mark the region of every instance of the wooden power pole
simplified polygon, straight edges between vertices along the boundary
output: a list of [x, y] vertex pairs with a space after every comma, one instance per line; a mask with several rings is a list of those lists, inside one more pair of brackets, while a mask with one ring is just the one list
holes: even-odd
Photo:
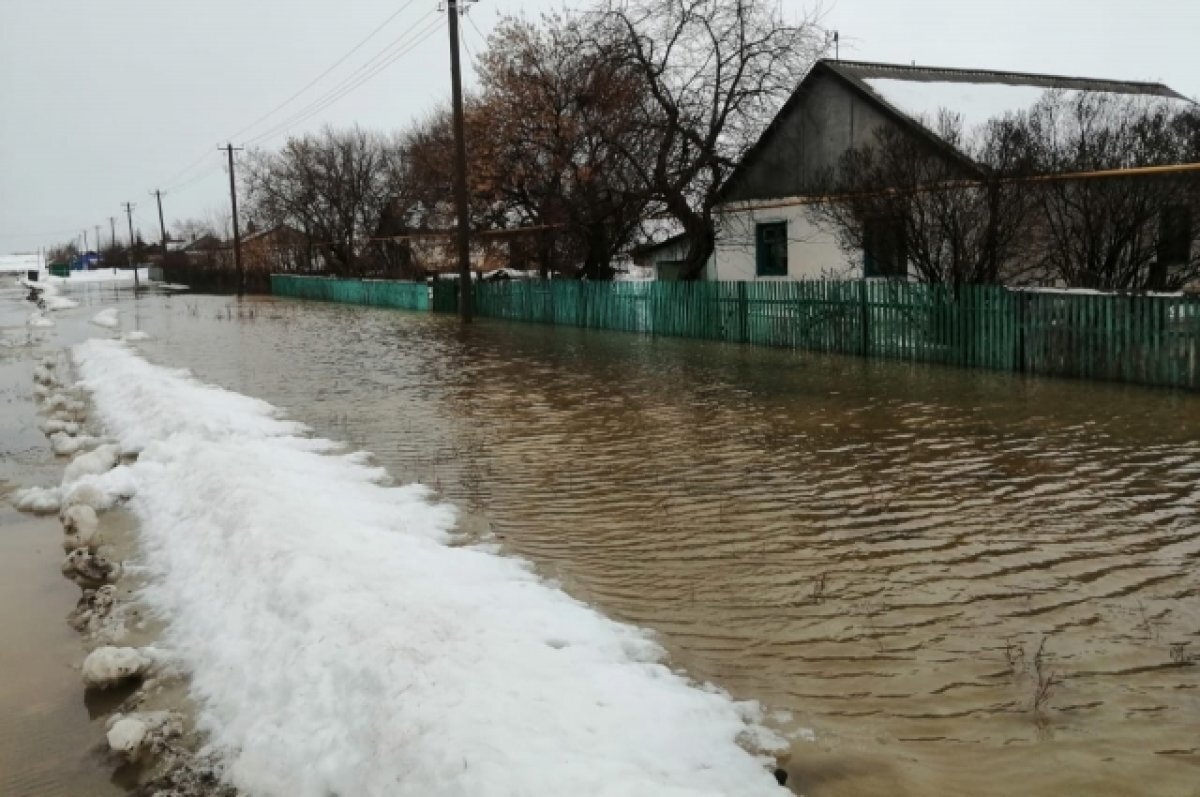
[[454, 190], [457, 215], [457, 244], [459, 283], [459, 314], [462, 323], [470, 323], [472, 318], [472, 292], [470, 259], [469, 209], [466, 176], [466, 156], [459, 47], [459, 7], [464, 0], [447, 0], [450, 44], [453, 117], [453, 130], [455, 141], [454, 176]]
[[134, 236], [132, 224], [132, 212], [134, 205], [129, 202], [124, 202], [124, 206], [127, 216], [129, 235], [129, 247], [128, 258], [133, 270], [135, 285], [135, 293], [140, 287], [138, 273], [138, 267], [134, 260]]
[[162, 194], [161, 190], [156, 190], [152, 193], [156, 196], [158, 213], [160, 224], [162, 255], [161, 265], [165, 267], [166, 264], [168, 239], [165, 227], [161, 198]]
[[230, 186], [233, 237], [237, 290], [238, 298], [244, 294], [245, 284], [245, 279], [240, 246], [240, 235], [237, 206], [234, 158], [233, 153], [242, 149], [234, 148], [231, 143], [227, 143], [226, 147], [218, 148], [227, 151]]

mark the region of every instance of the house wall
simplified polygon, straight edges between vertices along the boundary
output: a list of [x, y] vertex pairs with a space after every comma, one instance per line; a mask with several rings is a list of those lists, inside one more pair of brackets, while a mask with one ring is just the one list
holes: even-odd
[[[706, 279], [726, 281], [765, 280], [853, 279], [863, 277], [861, 254], [849, 255], [839, 247], [832, 229], [809, 218], [807, 208], [801, 204], [786, 207], [755, 210], [726, 210], [719, 215], [716, 248], [706, 273]], [[756, 224], [787, 221], [788, 247], [788, 273], [786, 277], [757, 277], [756, 272]]]

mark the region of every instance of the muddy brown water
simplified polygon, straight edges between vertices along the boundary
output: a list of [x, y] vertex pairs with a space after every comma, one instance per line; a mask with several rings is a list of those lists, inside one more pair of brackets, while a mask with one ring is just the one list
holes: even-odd
[[203, 379], [271, 401], [324, 435], [373, 452], [397, 479], [426, 481], [469, 512], [469, 522], [612, 616], [657, 630], [675, 665], [740, 697], [758, 699], [795, 742], [788, 768], [797, 791], [809, 795], [1200, 795], [1200, 396], [1096, 384], [485, 321], [463, 331], [448, 317], [296, 301], [178, 296], [121, 300], [126, 329], [136, 324], [154, 337], [140, 346], [152, 360], [191, 368]]
[[[55, 516], [39, 517], [17, 513], [6, 499], [16, 487], [58, 483], [63, 461], [56, 462], [36, 424], [39, 419], [32, 402], [33, 368], [37, 361], [48, 356], [63, 357], [58, 331], [29, 330], [24, 324], [30, 308], [22, 301], [23, 292], [0, 287], [0, 571], [0, 794], [4, 797], [104, 797], [126, 793], [110, 782], [113, 771], [102, 749], [105, 715], [84, 694], [77, 667], [84, 653], [79, 636], [64, 622], [79, 596], [79, 589], [60, 575], [62, 529]], [[66, 339], [76, 339], [87, 333], [67, 321], [63, 329]]]

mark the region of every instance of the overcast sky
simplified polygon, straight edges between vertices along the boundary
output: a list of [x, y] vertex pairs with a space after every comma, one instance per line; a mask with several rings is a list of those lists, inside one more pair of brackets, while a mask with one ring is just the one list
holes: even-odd
[[[395, 130], [449, 97], [447, 39], [435, 0], [0, 0], [0, 253], [26, 251], [71, 239], [99, 225], [107, 243], [110, 217], [118, 216], [118, 237], [127, 235], [121, 202], [135, 202], [134, 223], [149, 240], [159, 236], [152, 189], [163, 188], [167, 222], [227, 209], [228, 185], [217, 143], [276, 147], [288, 136], [329, 123]], [[843, 58], [1162, 81], [1191, 98], [1200, 97], [1200, 1], [1191, 0], [894, 0], [828, 0], [824, 24], [841, 32]], [[499, 15], [584, 7], [580, 0], [479, 0], [463, 27], [468, 53], [479, 52]], [[338, 85], [389, 45], [401, 57], [352, 92], [324, 109], [313, 105]], [[376, 35], [328, 75], [276, 112], [262, 118], [317, 77], [390, 17]], [[781, 0], [786, 13], [794, 15], [812, 4]]]

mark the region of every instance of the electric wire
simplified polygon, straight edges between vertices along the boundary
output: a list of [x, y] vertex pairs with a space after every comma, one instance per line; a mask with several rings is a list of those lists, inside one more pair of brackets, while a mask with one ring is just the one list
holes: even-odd
[[[281, 110], [326, 77], [345, 62], [363, 47], [381, 31], [410, 7], [415, 0], [407, 0], [403, 5], [387, 17], [330, 66], [278, 105], [226, 138], [231, 139], [242, 135]], [[167, 186], [166, 190], [177, 190], [182, 187], [177, 182], [211, 156], [211, 151], [206, 151], [196, 159], [175, 173], [162, 184]], [[195, 183], [194, 176], [181, 185], [188, 186]]]
[[242, 135], [289, 104], [298, 97], [332, 72], [363, 47], [385, 27], [394, 20], [412, 4], [415, 0], [408, 0], [403, 5], [389, 16], [340, 58], [330, 66], [281, 103], [249, 124], [227, 137], [231, 139]]
[[398, 39], [332, 89], [282, 122], [246, 141], [246, 146], [253, 146], [288, 130], [318, 114], [369, 81], [423, 43], [440, 27], [441, 21], [439, 17], [421, 29], [413, 28], [410, 32], [416, 31], [414, 38], [401, 42], [407, 35]]

